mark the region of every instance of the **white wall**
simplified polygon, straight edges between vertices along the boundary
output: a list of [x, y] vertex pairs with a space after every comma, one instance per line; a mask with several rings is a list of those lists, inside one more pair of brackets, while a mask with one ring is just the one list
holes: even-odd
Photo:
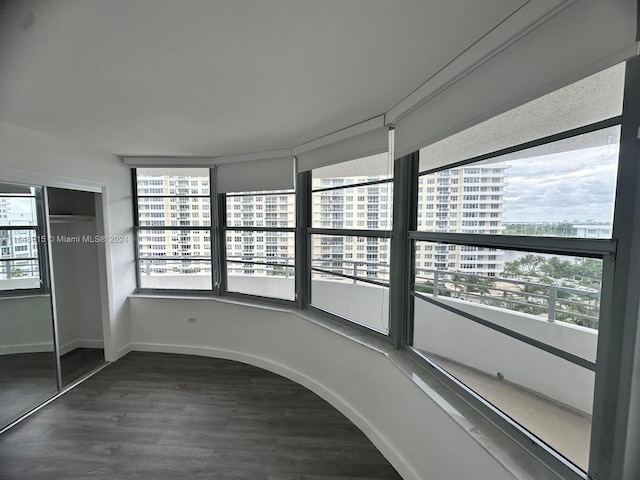
[[317, 307], [379, 331], [387, 332], [389, 325], [389, 288], [363, 283], [354, 283], [350, 281], [312, 280], [311, 289], [311, 304]]
[[51, 310], [51, 301], [49, 295], [35, 295], [22, 297], [0, 298], [0, 355], [7, 354], [42, 352], [50, 352], [54, 351], [53, 340], [53, 326]]
[[[505, 379], [590, 414], [592, 410], [595, 374], [586, 369], [488, 328], [431, 304], [417, 299], [415, 305], [414, 341], [415, 347], [460, 363], [492, 375], [500, 372]], [[595, 361], [597, 338], [597, 332], [591, 329], [574, 326], [561, 322], [551, 322], [528, 315], [492, 307], [474, 305], [458, 300], [439, 298], [440, 301], [532, 338], [580, 356], [591, 361]]]
[[251, 294], [289, 300], [295, 300], [295, 281], [294, 277], [266, 276], [254, 276], [229, 274], [227, 281], [227, 289], [232, 292]]
[[[88, 188], [102, 190], [105, 235], [127, 238], [125, 242], [105, 244], [107, 282], [109, 286], [109, 295], [106, 301], [108, 323], [105, 327], [106, 360], [113, 360], [118, 349], [129, 343], [131, 331], [126, 298], [135, 290], [135, 272], [134, 259], [131, 180], [130, 171], [113, 155], [70, 144], [56, 138], [0, 121], [0, 179], [5, 181], [79, 189]], [[99, 213], [97, 222], [102, 221]]]
[[[293, 313], [274, 308], [249, 306], [216, 299], [158, 298], [135, 296], [130, 299], [132, 326], [132, 349], [139, 350], [197, 354], [238, 360], [276, 372], [309, 388], [337, 407], [367, 435], [406, 480], [421, 479], [455, 479], [472, 478], [496, 480], [514, 478], [493, 456], [500, 452], [488, 452], [467, 432], [455, 422], [434, 396], [428, 396], [382, 352], [335, 333]], [[197, 317], [198, 323], [188, 323], [188, 317]]]
[[[77, 347], [103, 348], [103, 330], [100, 299], [100, 288], [98, 272], [98, 244], [89, 242], [64, 242], [52, 241], [52, 255], [54, 268], [57, 320], [60, 351], [61, 356]], [[77, 222], [55, 223], [51, 225], [51, 235], [55, 237], [82, 238], [86, 236], [94, 237], [96, 233], [95, 221], [89, 222]]]

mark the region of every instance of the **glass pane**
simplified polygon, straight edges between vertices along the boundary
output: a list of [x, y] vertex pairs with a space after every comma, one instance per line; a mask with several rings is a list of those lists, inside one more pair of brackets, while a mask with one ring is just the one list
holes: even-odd
[[[487, 321], [595, 363], [597, 350], [602, 271], [602, 261], [574, 256], [545, 255], [526, 252], [441, 244], [415, 241], [415, 292]], [[594, 383], [593, 372], [416, 297], [414, 301], [414, 331], [413, 344], [446, 370], [583, 468], [587, 466]]]
[[620, 128], [616, 126], [477, 163], [420, 176], [418, 191], [418, 230], [427, 231], [487, 234], [533, 235], [596, 238], [611, 238], [620, 134]]
[[295, 195], [291, 192], [282, 192], [275, 194], [269, 191], [269, 194], [262, 193], [258, 193], [254, 195], [247, 195], [237, 196], [227, 195], [226, 202], [226, 217], [228, 226], [243, 227], [264, 227], [295, 228], [296, 219], [295, 214]]
[[149, 259], [148, 258], [139, 260], [140, 288], [159, 289], [206, 290], [212, 289], [211, 268], [211, 261], [183, 259], [179, 260]]
[[388, 288], [377, 284], [389, 285], [389, 266], [390, 242], [388, 238], [321, 235], [312, 235], [312, 270], [311, 302], [314, 306], [381, 332], [388, 333]]
[[205, 168], [136, 168], [137, 182], [137, 191], [138, 195], [153, 195], [162, 196], [166, 195], [177, 196], [210, 195], [209, 174], [209, 169]]
[[413, 345], [449, 373], [586, 471], [588, 463], [594, 383], [594, 373], [558, 357], [490, 329], [419, 299], [415, 300]]
[[138, 226], [211, 226], [211, 214], [209, 198], [203, 197], [147, 197], [138, 199]]
[[[415, 291], [427, 294], [436, 294], [441, 300], [454, 303], [467, 310], [472, 309], [474, 314], [495, 322], [495, 316], [504, 314], [510, 319], [534, 319], [540, 324], [552, 323], [554, 329], [562, 338], [549, 338], [545, 342], [585, 358], [590, 361], [595, 361], [595, 340], [598, 330], [603, 260], [580, 257], [543, 254], [474, 247], [463, 245], [449, 245], [419, 241], [415, 247]], [[556, 344], [556, 340], [565, 340], [561, 334], [566, 329], [588, 333], [577, 338], [593, 338], [593, 344], [590, 339], [587, 345], [570, 345]], [[519, 313], [515, 318], [504, 310]]]
[[33, 289], [40, 288], [39, 267], [38, 260], [0, 260], [0, 290]]
[[555, 91], [442, 140], [420, 150], [420, 171], [425, 171], [436, 167], [461, 161], [509, 147], [538, 139], [621, 115], [625, 72], [625, 62]]
[[227, 259], [227, 291], [291, 300], [295, 300], [295, 232], [254, 231], [234, 231], [227, 233], [226, 243]]
[[38, 257], [38, 249], [36, 231], [30, 229], [28, 230], [0, 230], [0, 290], [27, 289], [40, 288], [40, 277]]
[[14, 196], [4, 196], [0, 195], [0, 226], [32, 226], [37, 225], [36, 203], [34, 197]]
[[328, 312], [385, 334], [389, 333], [389, 287], [376, 285], [360, 281], [350, 280], [322, 272], [312, 271], [311, 280], [311, 304], [316, 307]]
[[182, 257], [186, 256], [211, 258], [210, 241], [210, 230], [165, 230], [159, 229], [157, 230], [142, 230], [138, 231], [139, 252], [139, 257]]
[[312, 224], [314, 228], [388, 230], [392, 230], [393, 202], [393, 182], [379, 184], [346, 188], [312, 193]]

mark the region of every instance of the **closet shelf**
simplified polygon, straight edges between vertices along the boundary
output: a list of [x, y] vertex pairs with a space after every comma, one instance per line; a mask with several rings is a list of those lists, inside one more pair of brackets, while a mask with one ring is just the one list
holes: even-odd
[[53, 214], [49, 216], [50, 223], [58, 223], [81, 222], [90, 222], [95, 220], [95, 216], [91, 215], [84, 215], [62, 214]]

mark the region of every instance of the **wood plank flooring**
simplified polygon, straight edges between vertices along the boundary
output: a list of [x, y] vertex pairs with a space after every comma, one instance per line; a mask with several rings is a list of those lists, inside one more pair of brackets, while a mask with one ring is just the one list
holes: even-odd
[[401, 478], [359, 429], [326, 402], [305, 388], [279, 376], [251, 366], [231, 361], [191, 356], [134, 352], [104, 369], [0, 437], [0, 480], [107, 479], [112, 480], [125, 479], [316, 480], [397, 479]]
[[77, 348], [61, 356], [61, 363], [62, 385], [65, 386], [74, 381], [98, 367], [104, 362], [104, 350], [95, 348]]
[[38, 352], [36, 353], [25, 353], [0, 355], [0, 429], [25, 413], [53, 396], [57, 393], [56, 366], [55, 352]]

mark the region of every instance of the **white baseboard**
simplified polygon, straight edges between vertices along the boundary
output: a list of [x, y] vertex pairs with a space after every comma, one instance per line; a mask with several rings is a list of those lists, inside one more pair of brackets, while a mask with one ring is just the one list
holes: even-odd
[[403, 457], [379, 431], [349, 403], [329, 388], [310, 377], [283, 365], [264, 358], [255, 356], [240, 352], [225, 350], [209, 347], [196, 347], [180, 345], [141, 343], [132, 343], [118, 350], [118, 356], [134, 351], [196, 355], [237, 361], [259, 367], [287, 378], [307, 388], [328, 402], [342, 413], [367, 436], [383, 455], [394, 467], [404, 480], [421, 480], [420, 476], [412, 469]]
[[132, 351], [132, 344], [127, 344], [127, 345], [117, 350], [116, 354], [116, 358], [113, 360], [116, 361], [126, 355]]
[[72, 351], [77, 348], [97, 348], [104, 349], [104, 342], [101, 340], [77, 339], [60, 346], [60, 350], [59, 354], [64, 355]]
[[0, 355], [27, 353], [54, 352], [53, 343], [43, 342], [45, 343], [24, 344], [18, 345], [14, 345], [0, 346]]

